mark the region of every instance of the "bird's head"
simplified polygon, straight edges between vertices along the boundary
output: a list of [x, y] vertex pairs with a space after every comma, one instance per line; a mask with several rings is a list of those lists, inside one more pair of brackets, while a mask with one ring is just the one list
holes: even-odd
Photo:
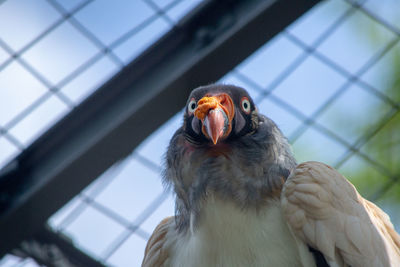
[[255, 131], [258, 124], [257, 110], [252, 99], [246, 91], [242, 88], [230, 85], [209, 85], [193, 90], [188, 99], [185, 112], [184, 126], [184, 130], [190, 140], [203, 144], [216, 145], [239, 137]]

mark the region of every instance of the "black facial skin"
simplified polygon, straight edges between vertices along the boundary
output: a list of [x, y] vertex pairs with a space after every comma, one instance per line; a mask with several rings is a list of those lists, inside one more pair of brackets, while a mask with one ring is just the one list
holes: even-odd
[[[232, 99], [235, 106], [235, 116], [232, 122], [232, 131], [225, 141], [228, 143], [232, 140], [256, 130], [258, 123], [257, 121], [258, 115], [253, 101], [247, 92], [242, 88], [231, 85], [212, 85], [208, 86], [200, 87], [192, 91], [187, 102], [184, 117], [184, 127], [185, 134], [189, 136], [188, 139], [195, 142], [197, 144], [213, 144], [201, 131], [202, 124], [200, 120], [195, 117], [193, 113], [189, 114], [188, 106], [192, 99], [194, 99], [196, 103], [203, 97], [209, 94], [214, 95], [220, 93], [227, 93]], [[250, 101], [250, 113], [248, 114], [242, 110], [241, 103], [244, 96]]]
[[[232, 98], [235, 108], [235, 115], [232, 121], [232, 131], [228, 137], [215, 145], [201, 132], [201, 121], [188, 111], [187, 106], [182, 127], [178, 129], [172, 138], [166, 156], [166, 166], [164, 177], [165, 183], [173, 188], [177, 196], [176, 203], [176, 214], [177, 226], [180, 231], [187, 231], [190, 219], [190, 214], [194, 215], [196, 222], [201, 216], [201, 208], [203, 204], [211, 194], [221, 199], [232, 201], [240, 208], [260, 210], [271, 198], [279, 198], [279, 194], [284, 182], [296, 164], [286, 139], [272, 120], [258, 113], [253, 101], [243, 88], [230, 85], [210, 85], [194, 89], [188, 99], [188, 105], [193, 97], [197, 101], [208, 94], [225, 93]], [[242, 110], [241, 101], [244, 96], [250, 101], [251, 109], [248, 114]]]

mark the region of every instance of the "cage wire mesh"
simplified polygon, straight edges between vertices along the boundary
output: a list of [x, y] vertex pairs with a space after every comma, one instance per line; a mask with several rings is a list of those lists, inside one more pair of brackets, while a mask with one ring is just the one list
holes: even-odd
[[[274, 120], [288, 138], [298, 161], [317, 160], [332, 165], [352, 181], [363, 196], [374, 201], [390, 215], [396, 228], [400, 229], [399, 191], [400, 161], [400, 94], [398, 73], [400, 69], [400, 4], [395, 1], [359, 1], [331, 0], [321, 2], [257, 51], [219, 81], [245, 87], [255, 100], [260, 111]], [[143, 48], [173, 26], [177, 18], [170, 15], [173, 9], [186, 1], [144, 1], [136, 4], [149, 11], [138, 21], [120, 19], [124, 29], [111, 33], [97, 25], [98, 21], [92, 18], [102, 8], [97, 5], [106, 5], [110, 9], [116, 4], [104, 1], [49, 1], [41, 3], [49, 9], [48, 24], [44, 31], [34, 31], [29, 42], [21, 38], [12, 43], [5, 38], [0, 39], [0, 85], [13, 68], [30, 77], [25, 88], [34, 87], [37, 93], [12, 112], [3, 109], [1, 113], [14, 114], [10, 117], [0, 117], [1, 132], [0, 141], [12, 147], [8, 157], [25, 148], [49, 123], [37, 124], [35, 117], [54, 109], [51, 105], [42, 112], [38, 111], [51, 99], [60, 103], [51, 114], [57, 118], [72, 108], [100, 84], [134, 58]], [[79, 248], [107, 265], [122, 266], [139, 266], [147, 240], [160, 219], [174, 214], [174, 196], [163, 189], [160, 177], [164, 153], [169, 140], [182, 121], [181, 111], [147, 138], [130, 156], [114, 165], [49, 219], [49, 225], [58, 232], [70, 237]], [[57, 42], [57, 38], [67, 40], [77, 35], [85, 39], [87, 52], [84, 58], [76, 57], [68, 70], [50, 72], [39, 60], [46, 42]], [[34, 266], [33, 260], [7, 255], [0, 262], [0, 266]], [[139, 34], [147, 29], [155, 33], [144, 43]], [[55, 59], [56, 50], [45, 58], [50, 67]], [[34, 127], [34, 133], [27, 137], [26, 128]], [[82, 92], [73, 91], [82, 84], [86, 84]], [[7, 1], [0, 8], [0, 20], [5, 17], [1, 15]], [[6, 100], [14, 96], [2, 95], [0, 101]], [[20, 87], [15, 78], [8, 83]], [[188, 11], [192, 6], [184, 8], [180, 15]], [[59, 32], [63, 26], [67, 32]]]
[[175, 25], [178, 20], [197, 4], [198, 0], [192, 1], [172, 0], [168, 1], [156, 0], [131, 1], [121, 0], [114, 3], [109, 1], [77, 0], [72, 1], [58, 0], [41, 0], [37, 1], [17, 0], [1, 1], [0, 12], [0, 87], [8, 90], [0, 90], [0, 168], [30, 144], [42, 133], [94, 91], [103, 83], [130, 62], [146, 48]]

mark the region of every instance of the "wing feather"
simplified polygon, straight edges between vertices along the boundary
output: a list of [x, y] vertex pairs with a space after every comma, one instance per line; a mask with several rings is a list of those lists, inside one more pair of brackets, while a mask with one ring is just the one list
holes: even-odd
[[169, 259], [171, 247], [173, 237], [169, 234], [174, 230], [174, 217], [167, 217], [158, 224], [160, 225], [157, 226], [149, 239], [145, 249], [145, 253], [144, 258], [142, 263], [142, 267], [155, 267], [168, 266]]
[[317, 162], [307, 162], [297, 166], [288, 178], [282, 191], [281, 200], [283, 212], [288, 224], [296, 235], [310, 246], [320, 251], [331, 266], [350, 266], [355, 267], [360, 266], [364, 267], [369, 266], [400, 266], [400, 238], [394, 229], [387, 214], [366, 199], [362, 198], [350, 182], [330, 166]]

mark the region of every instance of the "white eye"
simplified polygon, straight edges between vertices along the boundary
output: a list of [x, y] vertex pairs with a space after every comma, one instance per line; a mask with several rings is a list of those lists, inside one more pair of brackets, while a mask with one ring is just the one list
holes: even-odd
[[241, 101], [241, 107], [242, 109], [245, 113], [249, 114], [251, 110], [251, 106], [250, 102], [247, 97], [243, 97]]
[[194, 98], [192, 98], [188, 105], [188, 112], [191, 114], [194, 112], [197, 106], [196, 102]]

